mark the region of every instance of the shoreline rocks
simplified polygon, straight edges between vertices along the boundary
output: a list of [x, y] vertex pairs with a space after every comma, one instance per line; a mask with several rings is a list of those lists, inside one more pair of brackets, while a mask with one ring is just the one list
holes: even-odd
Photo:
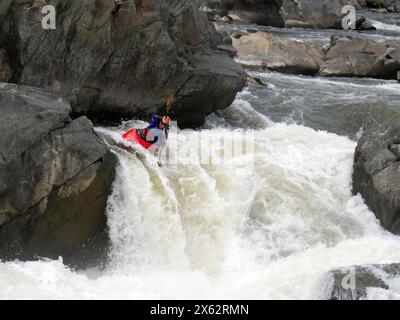
[[[189, 0], [143, 0], [136, 5], [131, 0], [129, 6], [123, 6], [115, 15], [110, 14], [115, 5], [113, 0], [84, 1], [78, 0], [56, 2], [57, 20], [57, 30], [43, 30], [41, 23], [41, 2], [8, 0], [7, 4], [2, 2], [0, 17], [0, 46], [9, 52], [15, 80], [19, 84], [40, 87], [70, 100], [75, 116], [86, 115], [98, 123], [119, 124], [122, 119], [147, 118], [154, 112], [163, 112], [167, 96], [177, 91], [175, 103], [171, 113], [181, 127], [196, 127], [202, 125], [206, 115], [214, 111], [228, 107], [245, 84], [246, 74], [242, 67], [230, 58], [226, 47], [218, 47], [224, 44], [222, 37], [199, 9], [197, 1]], [[210, 60], [216, 61], [205, 69], [204, 62]], [[222, 76], [227, 76], [221, 81]]]
[[363, 4], [356, 0], [351, 1], [339, 0], [333, 0], [326, 2], [318, 0], [300, 0], [296, 1], [284, 0], [274, 0], [270, 1], [258, 0], [203, 0], [203, 6], [210, 16], [214, 15], [225, 16], [236, 16], [246, 23], [256, 23], [256, 24], [276, 27], [299, 28], [341, 28], [342, 16], [342, 8], [347, 4], [351, 4], [360, 9]]
[[90, 262], [87, 260], [104, 258], [107, 250], [107, 240], [105, 208], [114, 178], [116, 159], [101, 139], [95, 132], [90, 121], [85, 116], [72, 121], [69, 115], [72, 110], [66, 101], [39, 89], [10, 84], [0, 83], [0, 126], [2, 133], [0, 141], [0, 259], [7, 260], [19, 259], [24, 260], [41, 257], [56, 258], [61, 255], [67, 264], [76, 265]]
[[370, 77], [380, 79], [398, 80], [398, 74], [400, 70], [400, 43], [393, 41], [379, 43], [364, 38], [354, 37], [340, 37], [332, 35], [330, 46], [324, 46], [318, 43], [300, 42], [295, 40], [287, 39], [268, 33], [259, 31], [246, 35], [240, 35], [232, 34], [232, 43], [238, 54], [236, 61], [242, 64], [245, 68], [253, 70], [270, 70], [285, 73], [327, 77]]
[[353, 177], [353, 194], [361, 194], [369, 208], [373, 211], [375, 215], [385, 229], [397, 235], [400, 235], [400, 139], [400, 126], [391, 126], [383, 132], [375, 132], [364, 134], [358, 142], [355, 153]]

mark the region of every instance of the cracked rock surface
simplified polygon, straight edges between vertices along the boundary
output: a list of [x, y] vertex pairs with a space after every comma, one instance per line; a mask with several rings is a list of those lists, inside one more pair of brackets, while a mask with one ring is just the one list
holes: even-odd
[[384, 228], [396, 234], [400, 234], [400, 154], [399, 150], [400, 140], [400, 126], [392, 126], [381, 132], [373, 132], [364, 134], [358, 142], [355, 154], [353, 178], [353, 193], [362, 195], [366, 203], [375, 214]]
[[106, 244], [106, 219], [105, 210], [108, 197], [114, 177], [115, 159], [101, 139], [95, 133], [91, 122], [85, 116], [72, 120], [69, 115], [71, 111], [69, 103], [53, 95], [38, 89], [10, 84], [0, 83], [0, 126], [1, 130], [0, 147], [0, 259], [31, 259], [37, 256], [55, 258], [62, 256], [67, 263], [80, 259], [79, 255], [94, 255], [104, 249]]
[[[55, 6], [57, 14], [56, 30], [44, 30], [41, 23], [43, 16], [41, 10], [44, 4], [42, 0], [3, 0], [0, 9], [0, 48], [5, 49], [13, 71], [12, 82], [42, 88], [66, 98], [71, 102], [74, 116], [85, 115], [98, 123], [119, 124], [122, 119], [137, 117], [145, 119], [155, 112], [162, 112], [168, 95], [177, 91], [177, 96], [171, 114], [178, 122], [181, 128], [202, 126], [207, 114], [230, 106], [236, 95], [245, 85], [246, 75], [243, 68], [232, 60], [226, 51], [220, 49], [223, 40], [203, 12], [198, 9], [198, 0], [155, 0], [125, 1], [118, 13], [112, 14], [115, 5], [114, 0], [52, 0], [45, 2]], [[209, 60], [214, 63], [205, 65]]]

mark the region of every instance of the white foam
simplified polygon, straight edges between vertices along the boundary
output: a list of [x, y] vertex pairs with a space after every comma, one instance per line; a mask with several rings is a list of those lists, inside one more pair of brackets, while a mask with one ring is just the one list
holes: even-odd
[[[203, 165], [199, 162], [161, 168], [152, 165], [145, 157], [138, 158], [125, 151], [118, 151], [119, 162], [113, 195], [109, 198], [108, 215], [112, 246], [112, 263], [106, 271], [97, 275], [91, 271], [76, 273], [65, 267], [61, 261], [15, 262], [0, 263], [0, 299], [59, 299], [63, 298], [86, 299], [279, 299], [325, 298], [320, 280], [322, 274], [334, 268], [359, 264], [400, 262], [400, 239], [382, 231], [377, 221], [359, 196], [352, 196], [350, 190], [353, 155], [355, 143], [347, 138], [324, 132], [319, 132], [302, 126], [277, 124], [255, 132], [255, 163], [247, 163], [244, 157], [242, 163], [227, 165]], [[189, 148], [196, 137], [197, 132], [182, 132]], [[216, 139], [228, 129], [212, 129], [207, 134]], [[371, 298], [381, 296], [376, 292], [371, 294]]]
[[378, 30], [383, 30], [394, 31], [400, 33], [400, 26], [395, 25], [391, 24], [387, 24], [376, 20], [369, 19], [369, 20], [374, 28], [375, 27]]

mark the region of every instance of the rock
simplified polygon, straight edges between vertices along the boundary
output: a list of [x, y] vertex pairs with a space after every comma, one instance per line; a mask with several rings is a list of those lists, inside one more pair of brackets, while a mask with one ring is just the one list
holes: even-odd
[[237, 50], [232, 46], [224, 45], [219, 45], [218, 48], [220, 51], [226, 52], [228, 53], [230, 57], [234, 58], [237, 54]]
[[388, 10], [385, 8], [370, 8], [369, 11], [376, 13], [384, 13], [382, 14], [388, 13]]
[[366, 6], [370, 8], [377, 9], [384, 9], [392, 6], [395, 5], [398, 0], [366, 0]]
[[364, 22], [357, 27], [357, 30], [361, 31], [376, 30], [376, 27], [370, 22], [372, 21], [366, 20]]
[[[346, 268], [338, 270], [334, 270], [326, 274], [322, 277], [322, 281], [324, 281], [326, 286], [327, 299], [332, 300], [359, 300], [366, 299], [370, 290], [376, 290], [380, 291], [389, 289], [390, 281], [395, 279], [400, 273], [400, 264], [390, 264], [386, 265], [375, 265], [355, 266], [350, 268]], [[353, 283], [351, 283], [350, 279], [354, 275]], [[352, 284], [356, 285], [352, 288]]]
[[[235, 15], [244, 22], [279, 27], [294, 27], [317, 28], [341, 28], [342, 15], [341, 11], [344, 5], [349, 3], [349, 1], [341, 0], [322, 1], [318, 0], [299, 0], [295, 1], [289, 0], [273, 0], [269, 1], [261, 0], [206, 0], [202, 3], [207, 7], [217, 11], [220, 15], [227, 14]], [[350, 4], [354, 4], [357, 8], [361, 7], [357, 1], [351, 1]]]
[[397, 58], [398, 47], [394, 47], [393, 44], [377, 43], [367, 39], [361, 38], [346, 37], [338, 38], [334, 37], [332, 41], [331, 46], [327, 53], [325, 63], [321, 65], [320, 76], [337, 76], [360, 77], [370, 77], [388, 79], [396, 79], [397, 70], [400, 70], [400, 59]]
[[12, 79], [13, 75], [13, 74], [10, 64], [9, 66], [7, 55], [5, 50], [0, 48], [0, 82], [8, 82]]
[[369, 207], [385, 229], [395, 234], [400, 234], [400, 155], [398, 151], [400, 142], [400, 126], [393, 126], [382, 132], [365, 134], [358, 142], [355, 153], [353, 179], [353, 193], [356, 194], [360, 193]]
[[[19, 84], [38, 86], [68, 99], [72, 104], [74, 116], [86, 115], [94, 121], [102, 123], [119, 123], [121, 119], [137, 117], [148, 118], [153, 112], [162, 112], [168, 95], [178, 91], [174, 115], [180, 126], [194, 126], [203, 123], [207, 113], [229, 106], [245, 83], [246, 75], [242, 67], [232, 61], [228, 54], [221, 52], [217, 47], [222, 44], [222, 38], [208, 20], [205, 13], [199, 10], [197, 0], [143, 0], [123, 7], [114, 15], [110, 14], [114, 7], [114, 0], [94, 0], [55, 1], [57, 8], [57, 30], [43, 30], [41, 25], [43, 1], [14, 1], [2, 11], [7, 13], [2, 20], [0, 28], [0, 47], [6, 48], [12, 58], [10, 62], [16, 72], [15, 76]], [[231, 74], [219, 89], [223, 98], [213, 93], [220, 83], [214, 81], [222, 72]], [[204, 69], [202, 61], [214, 56], [219, 63]], [[187, 87], [193, 78], [201, 79], [196, 87]], [[202, 100], [186, 98], [200, 95]], [[208, 85], [213, 82], [212, 88]]]
[[238, 39], [247, 34], [243, 32], [234, 31], [236, 32], [232, 32], [231, 35], [232, 38]]
[[107, 239], [105, 210], [115, 171], [115, 158], [94, 131], [91, 123], [85, 116], [72, 121], [69, 115], [71, 111], [69, 104], [56, 96], [34, 88], [1, 83], [0, 88], [0, 126], [2, 134], [0, 140], [0, 259], [31, 259], [39, 256], [52, 258], [63, 257], [65, 262], [77, 265], [90, 257], [98, 259], [98, 254], [105, 252]]
[[248, 84], [256, 85], [259, 86], [266, 87], [267, 85], [262, 79], [258, 77], [252, 76], [249, 75], [247, 81]]
[[[236, 92], [240, 91], [246, 82], [238, 81], [238, 72], [237, 63], [230, 59], [226, 59], [226, 53], [216, 53], [209, 55], [203, 55], [193, 56], [196, 67], [192, 74], [186, 81], [185, 85], [180, 88], [178, 92], [180, 99], [175, 103], [171, 112], [173, 118], [179, 119], [180, 127], [186, 128], [189, 127], [200, 127], [204, 122], [204, 115], [209, 114], [217, 110], [225, 108], [226, 105], [230, 105], [235, 98]], [[194, 106], [189, 112], [187, 109], [190, 105]], [[202, 90], [207, 87], [207, 94]], [[237, 87], [232, 87], [235, 82]]]
[[323, 49], [318, 45], [298, 42], [291, 40], [286, 40], [270, 34], [261, 32], [243, 36], [238, 39], [233, 38], [233, 45], [238, 52], [238, 57], [237, 61], [248, 67], [257, 68], [265, 68], [285, 73], [290, 73], [312, 75], [318, 73], [321, 64], [323, 63], [324, 53]]
[[2, 0], [0, 3], [0, 23], [8, 11], [13, 0]]
[[356, 22], [356, 29], [359, 30], [363, 28], [363, 24], [367, 23], [366, 22], [366, 18], [363, 16], [357, 16], [356, 19], [357, 19]]

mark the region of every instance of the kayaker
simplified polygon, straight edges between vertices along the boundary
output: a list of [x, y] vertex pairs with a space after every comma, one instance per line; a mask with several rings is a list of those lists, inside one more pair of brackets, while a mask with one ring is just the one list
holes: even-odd
[[[160, 159], [162, 151], [166, 146], [168, 138], [169, 128], [171, 120], [169, 116], [165, 116], [161, 117], [157, 115], [153, 115], [152, 120], [149, 126], [145, 128], [141, 129], [133, 129], [125, 133], [123, 137], [125, 140], [139, 144], [146, 149], [151, 153], [156, 156]], [[160, 166], [160, 160], [159, 163]]]

